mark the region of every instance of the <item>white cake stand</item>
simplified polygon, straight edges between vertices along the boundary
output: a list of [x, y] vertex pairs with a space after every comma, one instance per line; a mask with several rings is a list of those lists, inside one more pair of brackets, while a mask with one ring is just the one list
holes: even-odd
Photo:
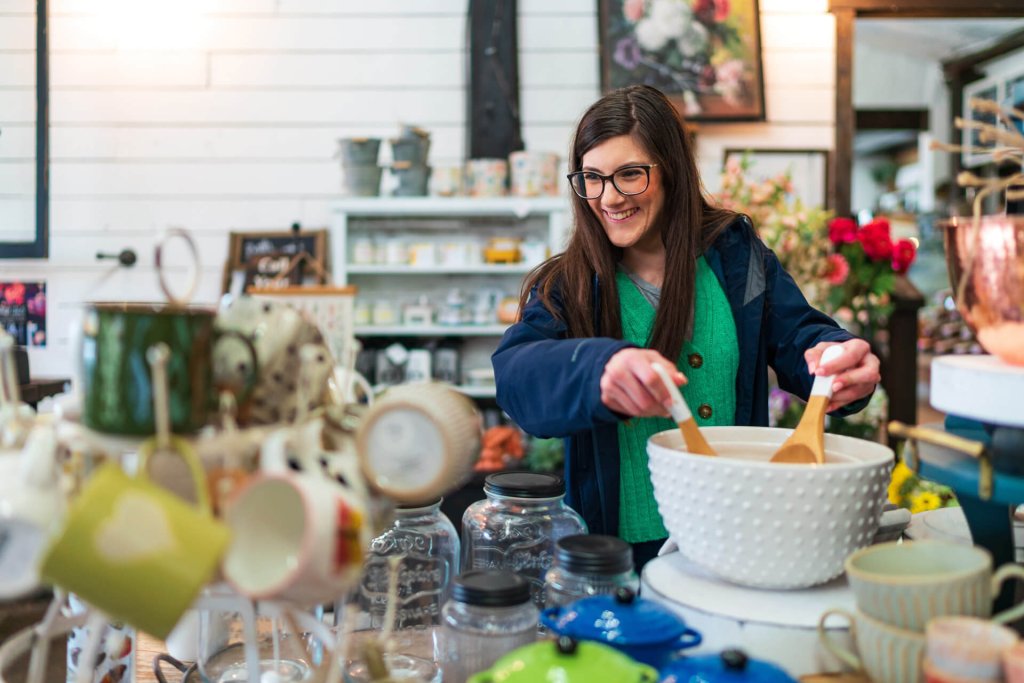
[[[740, 587], [716, 578], [688, 560], [679, 551], [654, 559], [645, 566], [642, 576], [641, 596], [661, 603], [682, 616], [688, 626], [701, 633], [703, 641], [700, 646], [686, 651], [687, 654], [719, 654], [723, 649], [740, 648], [751, 657], [772, 662], [782, 667], [794, 678], [811, 674], [839, 672], [843, 669], [838, 660], [825, 650], [819, 642], [817, 627], [821, 614], [831, 608], [855, 609], [854, 597], [844, 576], [826, 584], [804, 590], [778, 591]], [[849, 649], [854, 648], [842, 618], [828, 621], [830, 634]]]
[[1014, 427], [1024, 427], [1024, 409], [1021, 404], [1024, 393], [1024, 366], [1016, 366], [1006, 363], [991, 355], [951, 355], [934, 357], [931, 364], [930, 401], [934, 408], [943, 412], [980, 421], [986, 423]]

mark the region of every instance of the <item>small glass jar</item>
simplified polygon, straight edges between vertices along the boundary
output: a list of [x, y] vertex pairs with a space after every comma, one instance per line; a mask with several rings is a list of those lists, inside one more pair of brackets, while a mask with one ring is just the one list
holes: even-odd
[[485, 481], [484, 491], [486, 499], [472, 504], [466, 511], [462, 519], [463, 555], [463, 569], [508, 569], [529, 581], [534, 602], [541, 609], [544, 605], [544, 576], [553, 563], [556, 541], [562, 537], [587, 533], [586, 525], [582, 518], [564, 503], [564, 481], [556, 475], [525, 472], [508, 472], [489, 475]]
[[358, 590], [357, 603], [362, 617], [368, 618], [368, 623], [358, 623], [358, 628], [383, 629], [387, 604], [390, 573], [389, 557], [401, 556], [398, 566], [398, 602], [396, 608], [394, 629], [426, 628], [439, 624], [441, 609], [451, 592], [451, 581], [459, 574], [460, 542], [454, 525], [440, 509], [441, 499], [425, 505], [396, 507], [393, 525], [372, 541]]
[[490, 668], [500, 657], [512, 650], [531, 643], [536, 639], [539, 611], [532, 602], [529, 583], [511, 571], [467, 571], [454, 580], [451, 599], [444, 605], [440, 626], [435, 635], [435, 659], [441, 667], [445, 683], [463, 683], [472, 675]]
[[567, 605], [577, 600], [595, 595], [614, 594], [618, 588], [628, 588], [635, 593], [639, 591], [639, 578], [634, 570], [632, 547], [626, 542], [616, 537], [601, 535], [576, 535], [562, 538], [557, 541], [554, 565], [548, 571], [545, 577], [545, 595], [547, 607]]

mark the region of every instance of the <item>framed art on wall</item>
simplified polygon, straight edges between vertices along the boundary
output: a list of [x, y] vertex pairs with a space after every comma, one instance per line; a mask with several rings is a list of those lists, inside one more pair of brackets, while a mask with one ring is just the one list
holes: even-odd
[[764, 95], [757, 0], [695, 0], [691, 3], [678, 0], [599, 0], [601, 83], [604, 92], [632, 84], [646, 84], [659, 88], [674, 101], [689, 121], [741, 121], [764, 120]]
[[799, 200], [807, 207], [829, 208], [828, 202], [829, 172], [830, 155], [828, 150], [820, 149], [738, 149], [726, 148], [723, 153], [723, 170], [731, 161], [740, 162], [746, 157], [748, 165], [746, 174], [751, 180], [759, 182], [776, 177], [783, 173], [788, 173], [791, 179], [792, 189], [791, 195]]

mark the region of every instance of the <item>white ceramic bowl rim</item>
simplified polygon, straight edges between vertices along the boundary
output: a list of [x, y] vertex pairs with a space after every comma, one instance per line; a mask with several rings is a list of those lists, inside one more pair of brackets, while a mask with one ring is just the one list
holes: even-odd
[[[765, 461], [701, 455], [682, 450], [683, 443], [681, 433], [677, 427], [651, 435], [647, 446], [667, 451], [689, 459], [712, 460], [722, 468], [751, 468], [778, 471], [798, 471], [807, 472], [856, 470], [893, 461], [895, 457], [893, 450], [879, 443], [841, 435], [825, 434], [825, 450], [852, 459], [852, 462], [830, 463], [822, 467], [790, 463], [773, 463]], [[702, 427], [701, 431], [710, 445], [720, 444], [734, 446], [748, 443], [755, 446], [762, 447], [767, 444], [780, 446], [794, 430], [768, 427], [720, 426], [716, 427]]]

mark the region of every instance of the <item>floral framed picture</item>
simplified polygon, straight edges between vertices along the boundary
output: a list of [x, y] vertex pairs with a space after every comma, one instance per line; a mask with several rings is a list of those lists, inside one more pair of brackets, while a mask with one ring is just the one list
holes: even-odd
[[757, 0], [600, 0], [599, 10], [600, 32], [601, 83], [604, 92], [634, 84], [647, 84], [658, 88], [673, 100], [687, 119], [693, 121], [756, 121], [765, 119], [764, 93]]
[[730, 163], [738, 164], [745, 163], [747, 176], [750, 180], [762, 183], [777, 178], [783, 174], [789, 174], [790, 184], [786, 193], [795, 199], [799, 199], [805, 207], [829, 209], [828, 200], [830, 152], [824, 149], [738, 149], [726, 148], [723, 152], [723, 169], [728, 169]]

